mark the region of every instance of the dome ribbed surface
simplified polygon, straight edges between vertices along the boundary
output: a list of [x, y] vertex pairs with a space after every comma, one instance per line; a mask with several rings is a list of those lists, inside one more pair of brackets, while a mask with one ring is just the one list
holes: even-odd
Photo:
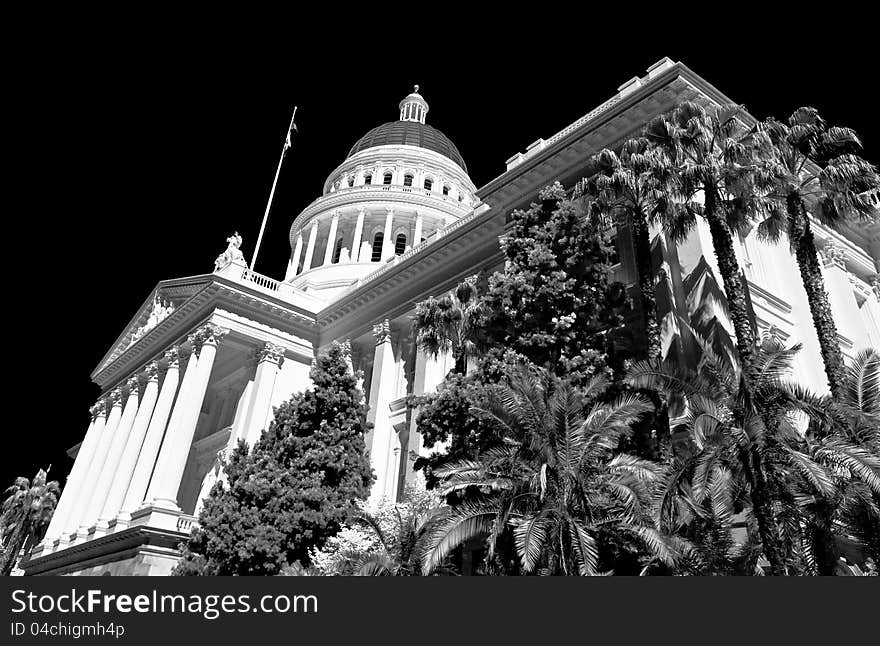
[[446, 135], [431, 126], [413, 121], [395, 121], [383, 124], [371, 130], [358, 140], [350, 150], [348, 157], [369, 148], [385, 145], [406, 145], [424, 148], [438, 153], [450, 159], [461, 167], [467, 174], [467, 168], [463, 159], [457, 148]]

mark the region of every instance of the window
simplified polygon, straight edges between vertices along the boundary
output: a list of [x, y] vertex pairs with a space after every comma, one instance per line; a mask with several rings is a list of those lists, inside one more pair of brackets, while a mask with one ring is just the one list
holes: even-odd
[[404, 177], [404, 186], [412, 187], [413, 183], [414, 178], [412, 174], [406, 174]]
[[372, 174], [368, 173], [364, 175], [364, 184], [367, 185], [371, 185], [372, 183]]
[[428, 178], [424, 180], [424, 188], [429, 191], [432, 190], [433, 184], [433, 180]]
[[450, 192], [450, 188], [449, 185], [444, 185], [442, 189], [442, 193], [444, 196], [448, 196]]
[[347, 179], [347, 186], [349, 187], [353, 187], [354, 183], [354, 178], [355, 177], [351, 176]]
[[371, 259], [372, 262], [377, 262], [381, 260], [382, 255], [383, 239], [384, 235], [382, 231], [380, 231], [375, 234], [373, 241]]
[[405, 234], [401, 233], [397, 235], [395, 242], [395, 255], [401, 255], [405, 252], [407, 239]]
[[386, 185], [390, 185], [392, 182], [392, 173], [390, 172], [386, 172], [383, 176], [383, 184]]
[[332, 257], [331, 263], [334, 264], [338, 263], [340, 259], [343, 242], [343, 238], [340, 237], [337, 241], [334, 250]]

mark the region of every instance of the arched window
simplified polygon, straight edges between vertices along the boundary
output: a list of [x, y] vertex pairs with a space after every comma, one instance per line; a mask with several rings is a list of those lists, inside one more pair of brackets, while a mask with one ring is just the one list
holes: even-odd
[[392, 178], [393, 176], [391, 172], [385, 172], [383, 176], [383, 184], [386, 185], [390, 185], [392, 182]]
[[433, 184], [433, 180], [427, 177], [424, 181], [424, 188], [427, 190], [432, 190]]
[[340, 259], [343, 242], [343, 238], [340, 237], [337, 241], [334, 250], [332, 257], [331, 263], [338, 263]]
[[448, 196], [450, 192], [450, 188], [449, 185], [443, 185], [442, 192], [442, 193], [444, 196]]
[[375, 234], [373, 241], [371, 259], [372, 262], [377, 262], [381, 260], [384, 234], [381, 230]]
[[364, 175], [364, 184], [367, 185], [371, 185], [372, 183], [372, 174], [368, 173]]
[[406, 248], [407, 239], [405, 233], [401, 233], [396, 236], [395, 245], [395, 255], [401, 255], [405, 252]]
[[413, 175], [408, 173], [409, 174], [405, 174], [404, 179], [404, 186], [412, 187], [413, 183], [413, 179], [414, 179]]
[[354, 183], [354, 178], [355, 177], [351, 176], [347, 179], [347, 186], [349, 187], [353, 187]]

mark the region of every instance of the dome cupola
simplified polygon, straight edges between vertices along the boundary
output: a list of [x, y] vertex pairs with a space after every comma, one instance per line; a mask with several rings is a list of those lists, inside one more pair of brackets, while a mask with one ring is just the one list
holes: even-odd
[[418, 93], [419, 85], [414, 85], [414, 91], [402, 100], [399, 105], [400, 111], [400, 121], [412, 121], [424, 124], [426, 115], [429, 109], [428, 105], [422, 96]]

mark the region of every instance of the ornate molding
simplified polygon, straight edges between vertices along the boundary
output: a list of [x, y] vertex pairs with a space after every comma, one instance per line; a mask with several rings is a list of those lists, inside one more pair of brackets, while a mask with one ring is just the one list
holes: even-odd
[[122, 402], [122, 390], [119, 386], [111, 390], [107, 397], [107, 401], [110, 408], [117, 406], [121, 406]]
[[159, 364], [158, 360], [154, 360], [147, 364], [145, 368], [143, 373], [145, 381], [148, 382], [153, 381], [158, 382]]
[[163, 353], [163, 358], [166, 363], [166, 370], [170, 368], [179, 368], [180, 358], [180, 353], [179, 346], [174, 346]]
[[283, 346], [270, 342], [265, 342], [263, 347], [254, 349], [251, 355], [251, 362], [258, 364], [264, 362], [269, 362], [277, 364], [279, 368], [283, 365], [286, 350]]
[[827, 239], [823, 249], [819, 252], [825, 267], [836, 266], [845, 270], [846, 252], [843, 246], [833, 239]]
[[96, 402], [89, 410], [93, 420], [97, 420], [97, 417], [106, 415], [107, 411], [106, 401], [102, 399]]
[[385, 319], [373, 326], [373, 334], [376, 340], [376, 345], [391, 341], [391, 328], [389, 319]]
[[126, 380], [125, 384], [130, 396], [133, 395], [138, 395], [140, 386], [139, 381], [138, 375], [133, 375]]

